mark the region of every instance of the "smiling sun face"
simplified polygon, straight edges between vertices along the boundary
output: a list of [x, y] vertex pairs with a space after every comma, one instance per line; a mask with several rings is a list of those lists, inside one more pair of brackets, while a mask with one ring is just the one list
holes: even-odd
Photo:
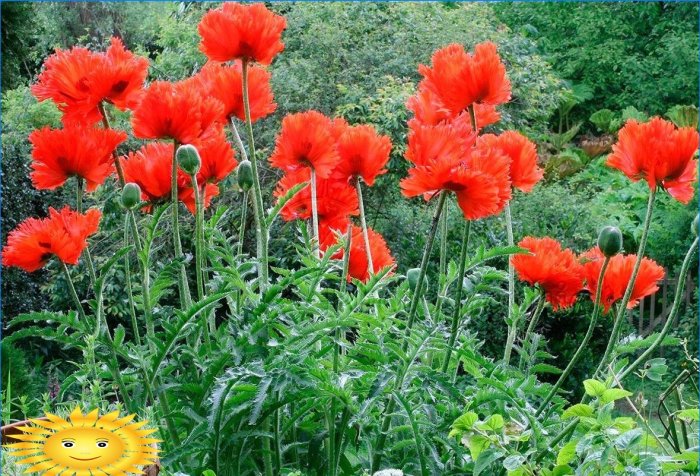
[[63, 475], [89, 476], [93, 474], [103, 474], [117, 476], [140, 472], [139, 466], [154, 463], [158, 450], [150, 445], [161, 441], [147, 437], [157, 430], [141, 429], [147, 422], [131, 423], [135, 415], [119, 418], [118, 411], [100, 417], [96, 409], [85, 416], [77, 407], [67, 420], [52, 414], [45, 415], [48, 421], [38, 420], [30, 420], [35, 426], [20, 427], [23, 433], [12, 437], [22, 442], [5, 445], [14, 457], [26, 457], [17, 463], [31, 465], [24, 473], [37, 472], [48, 476]]

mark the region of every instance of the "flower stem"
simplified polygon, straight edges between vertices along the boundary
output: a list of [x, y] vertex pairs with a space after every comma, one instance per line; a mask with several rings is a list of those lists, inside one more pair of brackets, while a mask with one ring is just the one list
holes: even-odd
[[610, 357], [618, 341], [627, 307], [629, 301], [632, 293], [645, 251], [653, 211], [656, 188], [650, 192], [639, 247], [637, 253], [637, 258], [635, 262], [631, 276], [624, 295], [619, 305], [619, 309], [615, 319], [614, 325], [605, 351], [603, 357], [600, 362], [593, 375], [594, 379], [607, 365]]
[[249, 60], [243, 58], [242, 63], [242, 82], [244, 111], [245, 115], [251, 166], [253, 173], [254, 208], [256, 227], [257, 257], [259, 264], [259, 288], [261, 293], [267, 288], [269, 279], [268, 276], [268, 233], [267, 226], [265, 222], [263, 201], [257, 162], [250, 110], [248, 78], [248, 72]]
[[320, 246], [318, 214], [317, 191], [317, 182], [315, 169], [311, 166], [310, 171], [311, 175], [310, 179], [311, 197], [312, 219], [312, 224], [313, 240], [312, 247], [314, 256], [319, 260], [320, 254]]
[[610, 258], [606, 256], [600, 271], [597, 284], [594, 308], [592, 316], [586, 333], [576, 352], [565, 369], [540, 405], [535, 416], [539, 416], [557, 392], [565, 380], [570, 374], [574, 367], [581, 357], [591, 338], [601, 311], [601, 300], [604, 277]]
[[[76, 208], [77, 212], [82, 214], [83, 210], [83, 205], [84, 183], [82, 177], [77, 177], [76, 204]], [[94, 265], [89, 247], [85, 247], [85, 252], [91, 286], [95, 287], [94, 286], [96, 281], [96, 274]]]
[[[530, 336], [534, 331], [538, 323], [545, 306], [546, 302], [544, 292], [541, 292], [538, 303], [530, 319], [528, 326], [521, 342], [524, 343], [528, 342]], [[523, 356], [521, 353], [519, 368], [522, 368], [523, 360]]]
[[463, 226], [463, 234], [461, 248], [458, 274], [454, 308], [453, 310], [451, 330], [445, 357], [442, 368], [442, 372], [446, 373], [449, 367], [450, 360], [454, 345], [455, 344], [460, 322], [462, 293], [467, 256], [468, 245], [471, 226], [471, 220], [466, 220]]
[[374, 274], [374, 269], [369, 239], [365, 210], [361, 185], [359, 177], [354, 180], [358, 198], [361, 225], [365, 249], [367, 257], [369, 274]]
[[[129, 301], [129, 310], [131, 319], [132, 329], [136, 343], [140, 347], [142, 343], [138, 323], [136, 316], [136, 312], [134, 300], [133, 289], [131, 281], [132, 279], [130, 262], [128, 253], [124, 258], [125, 280], [126, 282], [127, 294]], [[125, 214], [124, 229], [124, 246], [129, 246], [129, 216]]]
[[[204, 254], [203, 223], [203, 192], [200, 188], [195, 173], [191, 177], [195, 198], [195, 270], [197, 286], [198, 300], [204, 299], [204, 263], [205, 259]], [[204, 336], [205, 344], [209, 349], [211, 345], [210, 332], [210, 328], [214, 326], [209, 322], [208, 313], [204, 312], [201, 315], [202, 332]]]
[[85, 320], [86, 316], [80, 300], [77, 293], [68, 269], [65, 263], [59, 260], [61, 264], [64, 273], [69, 289], [71, 295], [73, 299], [77, 309], [77, 311], [81, 319]]
[[[349, 264], [351, 248], [352, 232], [352, 225], [349, 223], [346, 235], [345, 246], [346, 246], [343, 258], [343, 266], [340, 287], [340, 294], [345, 294], [347, 287], [347, 278], [349, 270]], [[340, 341], [342, 333], [340, 328], [336, 328], [335, 333], [335, 339], [333, 361], [333, 370], [336, 375], [339, 369], [340, 347]]]
[[245, 236], [247, 216], [247, 211], [249, 195], [248, 191], [243, 191], [242, 196], [241, 221], [239, 229], [239, 237], [237, 250], [237, 254], [240, 256], [243, 252], [243, 244]]
[[141, 269], [141, 283], [142, 291], [143, 309], [146, 325], [146, 330], [149, 341], [149, 346], [152, 352], [154, 350], [153, 346], [155, 341], [155, 335], [150, 296], [150, 275], [148, 267], [149, 256], [141, 256], [144, 252], [141, 241], [135, 216], [133, 210], [129, 210], [128, 212], [131, 231], [138, 257]]
[[[175, 139], [173, 142], [173, 152], [171, 178], [172, 223], [173, 233], [173, 242], [175, 259], [180, 260], [184, 259], [180, 237], [179, 228], [179, 222], [178, 181], [178, 165], [176, 155], [178, 144]], [[181, 307], [185, 310], [191, 306], [191, 297], [188, 284], [184, 262], [181, 261], [179, 268], [179, 276], [178, 283]]]
[[682, 295], [693, 254], [698, 249], [699, 239], [696, 237], [685, 257], [680, 272], [677, 286], [671, 311], [660, 333], [651, 345], [631, 364], [620, 374], [619, 379], [620, 382], [642, 364], [661, 343], [668, 333], [679, 311], [682, 299]]
[[[507, 311], [508, 333], [507, 340], [504, 352], [504, 361], [507, 366], [509, 364], [515, 337], [517, 332], [518, 324], [513, 317], [513, 313], [515, 294], [515, 288], [514, 269], [511, 258], [508, 261], [508, 307]], [[510, 207], [510, 203], [506, 203], [505, 208], [506, 228], [507, 232], [508, 246], [514, 246], [514, 241], [512, 219]]]
[[[113, 155], [115, 166], [117, 172], [118, 180], [121, 187], [125, 184], [125, 179], [123, 170], [120, 159], [118, 155], [115, 150]], [[102, 122], [104, 129], [111, 129], [108, 117], [103, 102], [98, 103], [98, 109], [102, 116]]]

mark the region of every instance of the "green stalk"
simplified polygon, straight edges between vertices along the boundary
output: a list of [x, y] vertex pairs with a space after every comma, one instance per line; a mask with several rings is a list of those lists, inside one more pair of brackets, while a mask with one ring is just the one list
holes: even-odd
[[540, 405], [535, 416], [539, 416], [557, 392], [565, 380], [570, 374], [574, 367], [581, 357], [591, 338], [601, 311], [601, 300], [604, 277], [610, 258], [606, 256], [600, 271], [597, 284], [594, 308], [590, 323], [583, 339], [576, 352], [565, 369]]
[[[510, 361], [512, 350], [518, 327], [517, 322], [513, 321], [513, 313], [515, 293], [515, 286], [514, 269], [511, 258], [508, 261], [508, 308], [507, 312], [508, 320], [508, 333], [507, 340], [504, 352], [504, 361], [507, 366]], [[505, 210], [506, 224], [508, 244], [510, 247], [514, 246], [514, 241], [512, 219], [510, 207], [510, 203], [506, 203]]]
[[243, 242], [244, 242], [246, 226], [248, 201], [249, 196], [248, 191], [243, 191], [242, 197], [243, 195], [241, 214], [241, 223], [239, 229], [239, 236], [237, 253], [240, 257], [243, 251]]
[[631, 364], [620, 374], [619, 379], [620, 382], [642, 364], [661, 343], [667, 335], [679, 311], [685, 283], [694, 252], [698, 249], [699, 239], [696, 237], [685, 257], [679, 275], [678, 282], [671, 311], [661, 331], [653, 343]]
[[[540, 294], [539, 301], [530, 319], [530, 321], [522, 340], [523, 346], [528, 342], [530, 336], [534, 331], [543, 311], [546, 304], [545, 296], [543, 290]], [[523, 356], [522, 353], [519, 364], [519, 368], [522, 368], [523, 360]]]
[[442, 372], [446, 373], [448, 369], [453, 348], [456, 341], [460, 320], [461, 308], [461, 304], [463, 285], [467, 256], [467, 251], [471, 226], [471, 220], [466, 220], [463, 227], [463, 233], [460, 256], [459, 267], [457, 282], [455, 301], [453, 312], [451, 330], [445, 357], [442, 368]]
[[[412, 297], [405, 333], [404, 341], [401, 349], [405, 352], [408, 348], [410, 335], [417, 311], [418, 305], [421, 299], [426, 272], [430, 254], [438, 226], [439, 221], [444, 205], [448, 193], [442, 190], [439, 194], [437, 206], [432, 221], [431, 226], [425, 246], [421, 263], [419, 277], [417, 284]], [[387, 436], [391, 423], [391, 418], [395, 405], [395, 400], [390, 396], [385, 409], [380, 432], [376, 442], [371, 464], [371, 473], [377, 472], [383, 457], [383, 452]], [[397, 375], [394, 385], [394, 391], [398, 390], [402, 384], [402, 380]]]
[[[273, 471], [271, 443], [269, 437], [263, 437], [262, 442], [262, 451], [263, 461], [265, 476], [273, 476], [274, 472]], [[267, 418], [263, 423], [263, 428], [265, 428], [265, 431], [269, 433], [270, 428], [270, 423]]]
[[[94, 287], [96, 280], [96, 274], [94, 264], [89, 247], [85, 247], [85, 252], [91, 286]], [[77, 181], [76, 200], [76, 208], [77, 212], [82, 214], [83, 210], [83, 177], [76, 177]]]
[[312, 219], [312, 224], [313, 240], [312, 247], [314, 256], [318, 259], [320, 258], [320, 249], [319, 226], [318, 215], [317, 192], [317, 186], [316, 173], [314, 168], [310, 166], [310, 171], [311, 175], [310, 179], [311, 197]]
[[[124, 174], [120, 159], [116, 151], [113, 156], [117, 173], [118, 179], [120, 186], [124, 186], [125, 182]], [[98, 105], [98, 108], [102, 116], [102, 122], [104, 129], [111, 129], [108, 117], [104, 106], [104, 102], [100, 102]]]
[[607, 365], [610, 357], [614, 349], [617, 345], [628, 303], [630, 299], [644, 254], [651, 222], [656, 192], [656, 188], [650, 192], [638, 252], [634, 267], [624, 295], [619, 305], [619, 309], [615, 319], [614, 326], [602, 359], [593, 375], [595, 378]]
[[253, 172], [254, 208], [256, 227], [257, 255], [259, 263], [259, 276], [260, 284], [259, 286], [261, 294], [267, 288], [269, 280], [268, 273], [268, 231], [264, 216], [264, 207], [257, 163], [251, 117], [248, 86], [248, 73], [249, 59], [242, 59], [242, 80], [244, 111], [245, 115], [251, 166]]
[[71, 295], [73, 299], [77, 309], [77, 311], [81, 319], [86, 320], [86, 315], [83, 308], [75, 288], [71, 277], [68, 269], [66, 265], [63, 261], [59, 260], [61, 264], [69, 289]]
[[358, 198], [361, 225], [364, 244], [367, 256], [369, 274], [374, 275], [374, 269], [370, 245], [364, 204], [361, 184], [358, 176], [354, 180]]
[[[173, 140], [173, 152], [171, 178], [172, 223], [173, 233], [173, 242], [175, 259], [181, 260], [184, 259], [180, 237], [179, 228], [179, 217], [178, 186], [177, 180], [178, 174], [178, 164], [176, 156], [178, 145], [177, 141]], [[179, 268], [179, 276], [178, 283], [181, 307], [184, 310], [190, 307], [192, 303], [187, 278], [185, 266], [181, 261]]]
[[[204, 299], [204, 279], [203, 272], [204, 250], [203, 227], [203, 201], [202, 197], [203, 193], [200, 189], [195, 173], [191, 177], [195, 198], [195, 267], [198, 295], [198, 300]], [[211, 345], [210, 330], [212, 326], [209, 321], [208, 314], [203, 312], [201, 315], [202, 322], [201, 323], [205, 344], [208, 349]]]
[[[127, 295], [129, 300], [129, 308], [133, 333], [134, 333], [134, 338], [139, 348], [142, 344], [138, 323], [136, 316], [136, 312], [134, 300], [133, 290], [131, 282], [132, 277], [131, 273], [129, 257], [127, 253], [124, 258], [125, 278], [127, 291]], [[124, 246], [129, 246], [129, 220], [128, 215], [125, 215], [124, 230]]]
[[[347, 288], [347, 277], [349, 270], [349, 264], [352, 235], [352, 225], [349, 223], [346, 235], [346, 247], [343, 259], [343, 267], [340, 286], [340, 293], [344, 294]], [[341, 332], [340, 328], [336, 328], [335, 333], [335, 345], [333, 361], [333, 371], [337, 374], [339, 369], [340, 347]]]
[[146, 330], [149, 341], [150, 351], [154, 351], [155, 334], [150, 297], [150, 275], [148, 267], [148, 256], [144, 256], [142, 261], [141, 256], [143, 249], [135, 216], [133, 210], [129, 210], [128, 213], [131, 231], [137, 253], [139, 257], [138, 261], [141, 268], [141, 281], [142, 291], [143, 309], [146, 325]]

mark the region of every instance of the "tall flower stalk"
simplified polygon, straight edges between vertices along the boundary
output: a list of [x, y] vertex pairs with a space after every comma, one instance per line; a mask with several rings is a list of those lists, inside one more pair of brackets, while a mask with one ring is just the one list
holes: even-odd
[[312, 248], [314, 256], [319, 260], [320, 254], [320, 246], [318, 210], [317, 189], [317, 176], [314, 167], [310, 167], [310, 180], [312, 217], [312, 231], [313, 237]]
[[368, 230], [361, 184], [359, 176], [354, 179], [354, 180], [358, 198], [358, 205], [365, 249], [367, 255], [368, 267], [370, 273], [374, 273], [374, 268], [369, 238]]
[[[179, 227], [179, 212], [178, 189], [178, 163], [176, 155], [178, 144], [175, 139], [173, 142], [173, 151], [171, 175], [172, 226], [174, 254], [176, 260], [183, 260], [184, 258], [180, 236]], [[184, 263], [182, 261], [179, 266], [178, 283], [179, 293], [181, 306], [184, 310], [191, 306], [191, 297]]]
[[[518, 323], [513, 317], [513, 310], [515, 302], [515, 283], [514, 268], [511, 260], [509, 258], [508, 263], [508, 305], [507, 314], [508, 330], [507, 339], [504, 351], [504, 361], [507, 366], [510, 361], [513, 346], [518, 327]], [[505, 212], [508, 247], [514, 247], [514, 238], [510, 203], [505, 205]]]
[[[83, 205], [84, 185], [83, 178], [77, 176], [76, 203], [76, 209], [79, 213], [83, 213]], [[94, 287], [96, 280], [96, 275], [95, 268], [91, 253], [89, 247], [86, 247], [85, 250], [86, 261], [91, 285]]]

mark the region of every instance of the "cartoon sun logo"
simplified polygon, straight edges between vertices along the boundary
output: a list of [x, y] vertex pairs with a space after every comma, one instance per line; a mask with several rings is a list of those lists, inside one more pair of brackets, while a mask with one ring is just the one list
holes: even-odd
[[13, 435], [13, 439], [21, 442], [4, 445], [13, 457], [25, 457], [17, 463], [31, 465], [24, 473], [38, 472], [46, 476], [67, 475], [84, 476], [98, 475], [125, 476], [129, 473], [141, 473], [139, 466], [153, 464], [159, 450], [151, 445], [161, 441], [147, 436], [158, 430], [152, 429], [141, 429], [148, 423], [144, 421], [131, 423], [136, 415], [129, 415], [120, 419], [118, 411], [100, 416], [97, 409], [84, 416], [78, 406], [70, 415], [67, 420], [55, 415], [47, 414], [45, 420], [30, 420], [35, 426], [20, 426], [21, 434]]

